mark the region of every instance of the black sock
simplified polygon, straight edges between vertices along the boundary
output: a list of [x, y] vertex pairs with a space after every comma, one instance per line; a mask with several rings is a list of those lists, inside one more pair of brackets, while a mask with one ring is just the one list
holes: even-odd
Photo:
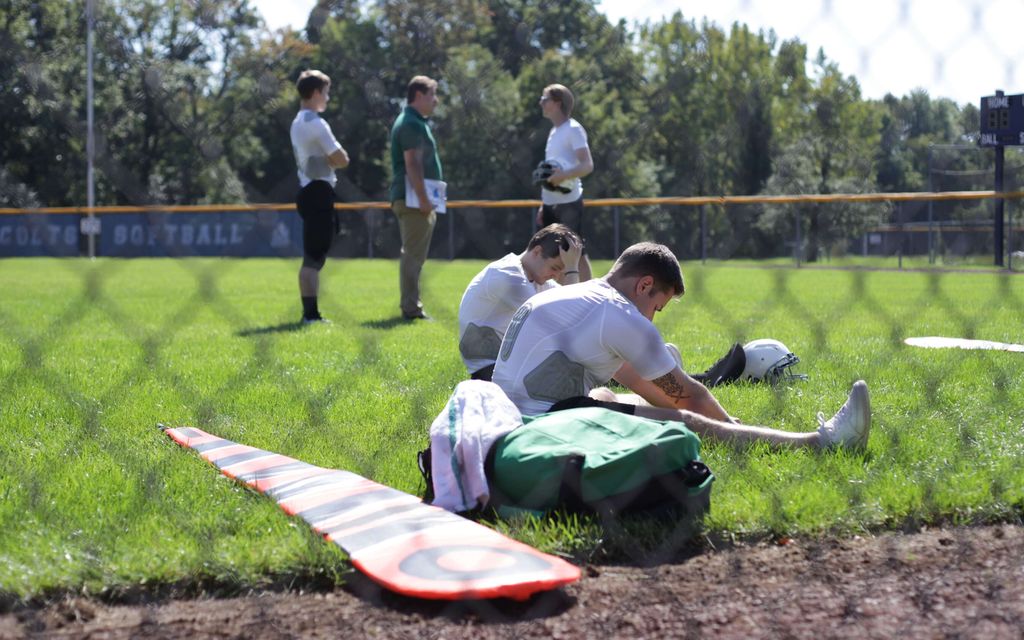
[[317, 296], [303, 296], [301, 297], [303, 308], [303, 317], [306, 319], [318, 319], [321, 317], [318, 309]]

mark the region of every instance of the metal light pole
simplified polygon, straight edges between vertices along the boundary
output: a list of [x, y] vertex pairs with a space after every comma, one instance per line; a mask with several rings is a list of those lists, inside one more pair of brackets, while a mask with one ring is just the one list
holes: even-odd
[[[927, 202], [928, 237], [927, 239], [929, 264], [934, 264], [936, 260], [933, 242], [933, 199]], [[930, 144], [928, 148], [928, 165], [927, 188], [929, 192], [934, 192], [933, 175], [933, 158], [934, 144]]]
[[90, 258], [96, 258], [96, 238], [95, 229], [96, 223], [94, 211], [95, 203], [94, 180], [94, 107], [93, 78], [94, 8], [94, 0], [86, 0], [87, 40], [87, 212], [88, 220], [86, 228], [88, 232], [88, 254]]

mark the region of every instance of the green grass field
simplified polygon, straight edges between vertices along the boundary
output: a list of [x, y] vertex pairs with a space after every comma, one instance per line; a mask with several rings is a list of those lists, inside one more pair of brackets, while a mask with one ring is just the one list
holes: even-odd
[[[74, 260], [22, 259], [0, 261], [0, 426], [0, 604], [67, 591], [114, 594], [141, 589], [241, 591], [253, 586], [342, 582], [349, 569], [343, 554], [269, 501], [221, 477], [210, 465], [175, 445], [155, 425], [195, 425], [218, 435], [325, 466], [349, 469], [405, 491], [422, 491], [414, 453], [426, 443], [428, 426], [464, 373], [457, 352], [457, 307], [463, 289], [482, 262], [429, 262], [424, 273], [424, 302], [436, 321], [410, 324], [397, 319], [397, 262], [367, 260], [331, 261], [323, 273], [322, 309], [334, 324], [299, 328], [295, 260]], [[666, 339], [677, 343], [690, 370], [703, 370], [734, 342], [766, 337], [779, 338], [799, 355], [810, 380], [780, 389], [745, 385], [715, 390], [726, 409], [746, 422], [802, 431], [816, 428], [815, 412], [834, 413], [857, 378], [869, 381], [875, 421], [868, 451], [859, 454], [776, 451], [704, 442], [704, 457], [717, 476], [705, 528], [708, 537], [839, 534], [933, 523], [1019, 519], [1024, 500], [1024, 353], [913, 349], [902, 344], [903, 337], [937, 335], [1024, 342], [1024, 278], [988, 273], [943, 274], [751, 268], [727, 265], [684, 265], [688, 293], [655, 319]], [[542, 549], [587, 558], [657, 546], [672, 525], [641, 523], [610, 543], [592, 521], [559, 517], [496, 526]]]

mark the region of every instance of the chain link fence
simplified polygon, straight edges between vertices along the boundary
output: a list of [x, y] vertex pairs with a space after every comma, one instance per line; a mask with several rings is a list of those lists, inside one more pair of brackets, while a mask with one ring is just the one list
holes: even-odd
[[[81, 37], [37, 47], [16, 30], [20, 20], [39, 39], [50, 29], [85, 35], [81, 3], [11, 3], [0, 6], [6, 68], [1, 90], [27, 106], [12, 110], [11, 120], [26, 116], [21, 146], [6, 145], [0, 188], [0, 274], [18, 269], [22, 258], [69, 257], [53, 270], [61, 282], [37, 295], [60, 296], [60, 285], [81, 291], [40, 327], [30, 327], [10, 312], [15, 290], [0, 291], [0, 334], [9, 382], [24, 375], [67, 414], [64, 426], [75, 436], [68, 449], [87, 449], [86, 439], [122, 429], [111, 406], [133, 393], [134, 381], [161, 374], [161, 391], [194, 408], [197, 426], [213, 430], [232, 421], [221, 401], [244, 390], [303, 397], [307, 423], [288, 445], [313, 454], [312, 434], [327, 429], [336, 408], [355, 399], [343, 385], [358, 376], [364, 361], [344, 363], [331, 385], [306, 387], [279, 358], [275, 339], [294, 328], [290, 323], [253, 328], [244, 302], [229, 295], [227, 283], [245, 257], [280, 258], [290, 283], [301, 256], [301, 226], [290, 204], [296, 185], [287, 139], [295, 72], [308, 64], [338, 59], [338, 140], [351, 136], [370, 157], [342, 177], [338, 190], [344, 202], [380, 204], [343, 210], [325, 277], [359, 279], [359, 258], [396, 259], [400, 249], [397, 224], [384, 203], [385, 147], [355, 130], [388, 128], [399, 103], [385, 94], [402, 83], [368, 61], [360, 68], [331, 45], [330, 30], [354, 29], [339, 16], [353, 3], [320, 2], [304, 39], [279, 36], [237, 56], [229, 69], [213, 58], [201, 62], [174, 47], [227, 51], [232, 33], [221, 4], [193, 16], [192, 38], [154, 40], [175, 54], [156, 62], [136, 50], [113, 16], [128, 5], [102, 2], [96, 37], [107, 80], [120, 77], [131, 99], [116, 105], [109, 84], [97, 90], [99, 206], [116, 204], [139, 210], [101, 213], [95, 253], [101, 258], [160, 258], [189, 273], [192, 288], [164, 293], [178, 304], [160, 327], [140, 326], [112, 286], [134, 268], [130, 261], [79, 261], [87, 249], [80, 211], [51, 213], [46, 207], [85, 206]], [[494, 76], [521, 71], [515, 83], [470, 76], [457, 83], [452, 61], [423, 43], [423, 60], [435, 60], [450, 102], [438, 125], [439, 146], [457, 142], [463, 124], [501, 129], [492, 139], [482, 134], [487, 157], [444, 158], [467, 173], [477, 164], [492, 173], [495, 192], [466, 193], [490, 201], [535, 196], [527, 179], [547, 134], [547, 124], [523, 115], [551, 76], [570, 75], [581, 96], [583, 126], [592, 125], [597, 170], [584, 181], [589, 205], [584, 235], [592, 258], [609, 261], [633, 242], [656, 239], [673, 249], [694, 285], [687, 303], [718, 343], [693, 347], [703, 356], [772, 328], [763, 320], [784, 312], [800, 321], [801, 354], [807, 361], [857, 361], [856, 371], [876, 371], [892, 391], [881, 390], [875, 435], [892, 452], [921, 446], [907, 426], [941, 416], [950, 461], [988, 457], [984, 447], [999, 440], [981, 424], [964, 424], [943, 383], [965, 366], [907, 356], [903, 365], [916, 380], [902, 385], [883, 374], [903, 337], [935, 325], [960, 337], [1020, 341], [1020, 325], [1000, 328], [990, 322], [992, 308], [1005, 317], [1024, 318], [1024, 299], [1016, 273], [1024, 263], [1024, 233], [1018, 193], [1006, 199], [1006, 248], [994, 257], [993, 198], [886, 199], [874, 170], [862, 171], [860, 149], [850, 150], [843, 181], [824, 181], [830, 140], [812, 133], [774, 139], [744, 155], [685, 156], [685, 144], [629, 148], [625, 139], [672, 138], [678, 78], [645, 95], [649, 108], [633, 110], [622, 128], [598, 126], [599, 117], [616, 112], [587, 89], [599, 84], [601, 96], [614, 91], [599, 72], [631, 63], [642, 44], [672, 35], [606, 24], [589, 35], [627, 43], [590, 68], [576, 69], [536, 30], [512, 29], [513, 37], [460, 69], [498, 63]], [[493, 208], [482, 204], [454, 208], [438, 221], [423, 278], [425, 291], [453, 291], [440, 260], [491, 260], [523, 249], [535, 228], [535, 206]], [[949, 137], [912, 138], [923, 147], [901, 150], [927, 159], [917, 181], [889, 182], [922, 193], [991, 191], [994, 184], [993, 151], [963, 143], [978, 131], [949, 124]], [[111, 364], [118, 374], [100, 394], [68, 386], [49, 358], [64, 333], [97, 312], [117, 338], [138, 347], [134, 361]], [[213, 381], [168, 361], [165, 348], [184, 327], [209, 314], [249, 341], [246, 363], [226, 379]], [[829, 302], [878, 322], [884, 330], [865, 352], [856, 353], [842, 333], [842, 316], [792, 282], [808, 266], [849, 268], [842, 296]], [[982, 356], [981, 368], [992, 377], [982, 396], [961, 398], [962, 405], [986, 404], [986, 414], [1020, 422], [1021, 374], [995, 354]], [[944, 485], [962, 479], [962, 465], [932, 460], [928, 473], [907, 472], [908, 481], [920, 482], [922, 507], [911, 516], [893, 515], [892, 526], [960, 518], [942, 499]], [[162, 158], [120, 153], [134, 132], [152, 133], [131, 127], [140, 112], [152, 115], [151, 125], [176, 138], [195, 167], [161, 167]], [[923, 307], [939, 310], [932, 325], [915, 324], [913, 307], [898, 306], [873, 284], [870, 268], [927, 270], [913, 290]], [[457, 373], [441, 367], [448, 378], [423, 384], [378, 373], [383, 386], [407, 386], [411, 417], [424, 437], [444, 389], [458, 381]], [[628, 530], [610, 532], [627, 562], [648, 563], [686, 555], [689, 537], [669, 527], [663, 541], [631, 547]], [[763, 305], [735, 314], [733, 300], [717, 297], [714, 281], [732, 268], [770, 273], [750, 297]], [[351, 327], [368, 362], [389, 349], [394, 321], [365, 321], [339, 310], [334, 322]], [[754, 136], [758, 115], [773, 113], [769, 107], [725, 122], [698, 151], [740, 147]], [[161, 491], [159, 471], [131, 459], [112, 436], [101, 436], [144, 497]], [[394, 474], [387, 444], [344, 450], [366, 476]], [[419, 10], [384, 2], [381, 15], [396, 11], [422, 32], [433, 32], [455, 2]], [[1020, 513], [1011, 470], [987, 474], [984, 489], [1009, 513]], [[976, 269], [979, 294], [967, 308], [952, 294], [944, 270]], [[503, 100], [511, 86], [521, 127], [500, 127], [480, 105]], [[771, 154], [772, 166], [748, 182], [717, 174], [762, 153]], [[755, 463], [760, 451], [717, 452], [721, 481]], [[877, 201], [744, 200], [721, 196], [824, 196], [840, 194], [879, 194]], [[1017, 148], [1007, 148], [1005, 193], [1020, 192], [1024, 159]], [[23, 482], [24, 501], [48, 518], [41, 480], [14, 476]], [[706, 48], [716, 33], [733, 41], [753, 37], [734, 30], [710, 33], [682, 24], [678, 41], [697, 35]], [[807, 97], [787, 118], [806, 108], [825, 120], [839, 99]], [[809, 26], [839, 29], [834, 2], [821, 2]], [[706, 204], [631, 204], [630, 197], [707, 197]], [[705, 56], [651, 74], [712, 72]], [[530, 17], [538, 23], [563, 19], [556, 3], [537, 2]], [[858, 484], [848, 484], [843, 497], [854, 513], [870, 510]], [[866, 116], [854, 107], [867, 101], [849, 97], [847, 115], [881, 130], [886, 116]], [[756, 105], [762, 85], [736, 86], [734, 101]], [[54, 196], [40, 175], [83, 184]], [[656, 84], [628, 69], [619, 80], [629, 90]], [[774, 417], [782, 416], [791, 390], [773, 393]], [[781, 506], [790, 483], [765, 491], [766, 499]], [[943, 51], [928, 51], [936, 70], [953, 62]], [[966, 106], [947, 112], [952, 122], [978, 115]], [[848, 376], [855, 368], [835, 365], [821, 375]], [[239, 119], [257, 119], [264, 135], [243, 128]], [[873, 64], [872, 42], [859, 42], [862, 55]], [[69, 163], [77, 166], [57, 175], [45, 168]], [[214, 202], [232, 203], [241, 210], [220, 212]], [[682, 321], [662, 329], [684, 337]], [[454, 336], [456, 318], [438, 318]], [[622, 204], [601, 205], [601, 198], [625, 198]], [[1019, 56], [1008, 52], [1003, 61], [1009, 69]], [[899, 20], [917, 3], [902, 2]], [[174, 204], [207, 208], [173, 212]], [[7, 457], [8, 472], [25, 468]], [[776, 59], [787, 49], [773, 42]], [[770, 126], [787, 127], [775, 114]], [[249, 372], [262, 371], [259, 386]]]

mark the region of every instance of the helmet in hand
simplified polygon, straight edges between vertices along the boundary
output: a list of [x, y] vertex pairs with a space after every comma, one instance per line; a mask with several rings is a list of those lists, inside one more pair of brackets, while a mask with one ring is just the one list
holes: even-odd
[[544, 160], [538, 164], [532, 175], [532, 180], [533, 184], [542, 186], [545, 189], [562, 193], [569, 193], [572, 189], [551, 183], [549, 179], [556, 172], [562, 169], [560, 163], [556, 160]]

